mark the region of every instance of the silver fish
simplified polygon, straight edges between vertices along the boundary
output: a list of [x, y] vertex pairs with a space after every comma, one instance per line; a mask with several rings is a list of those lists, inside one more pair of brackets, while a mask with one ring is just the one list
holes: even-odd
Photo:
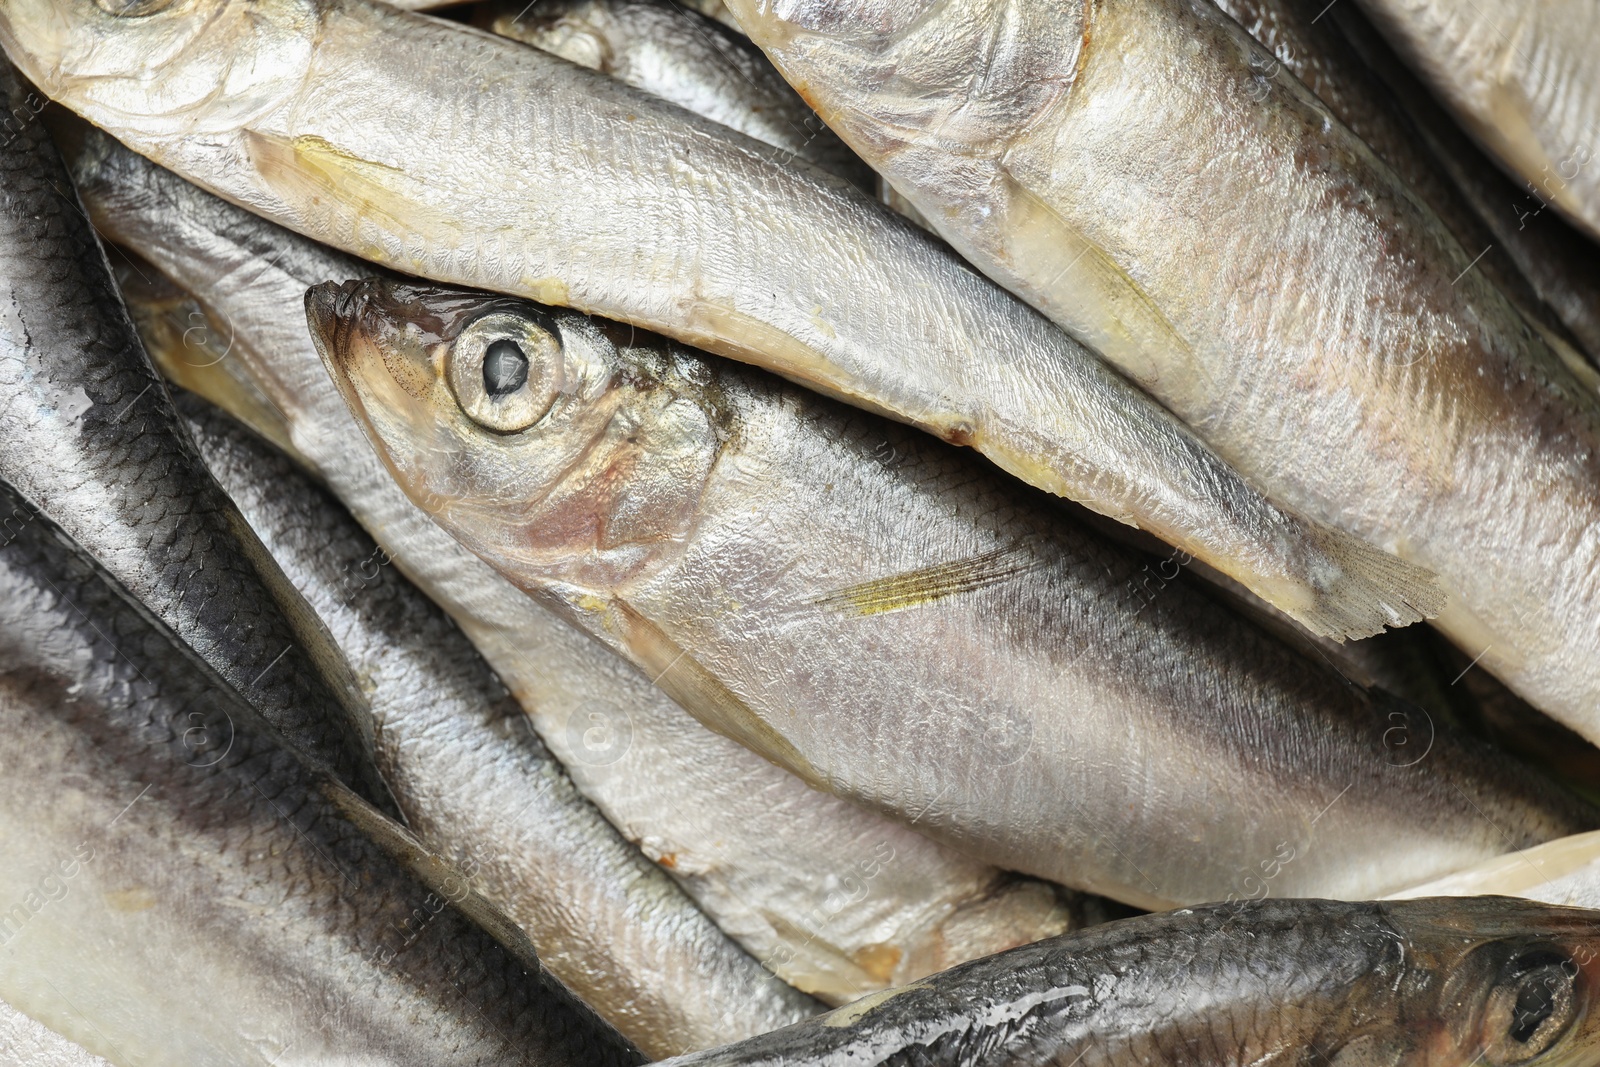
[[[1431, 104], [1422, 85], [1402, 86], [1409, 75], [1394, 55], [1365, 61], [1343, 31], [1359, 16], [1347, 5], [1337, 12], [1314, 0], [1218, 0], [1218, 7], [1237, 21], [1322, 102], [1440, 216], [1462, 247], [1477, 254], [1475, 267], [1546, 333], [1551, 345], [1572, 347], [1577, 361], [1600, 356], [1600, 290], [1593, 308], [1585, 307], [1580, 287], [1600, 274], [1577, 255], [1549, 256], [1559, 246], [1547, 236], [1518, 225], [1511, 207], [1517, 199], [1514, 190], [1485, 195], [1478, 187], [1484, 180], [1475, 173], [1487, 169], [1489, 178], [1500, 180], [1498, 172], [1457, 132], [1424, 122]], [[1275, 65], [1261, 72], [1269, 78], [1276, 74]], [[1392, 95], [1384, 85], [1385, 79], [1396, 88]]]
[[188, 293], [172, 283], [155, 267], [127, 249], [117, 248], [112, 264], [113, 274], [145, 349], [158, 370], [173, 383], [229, 411], [283, 451], [307, 463], [294, 447], [288, 418], [251, 380], [240, 359], [231, 359], [233, 341], [231, 325], [221, 323]]
[[1451, 600], [1435, 624], [1529, 701], [1592, 739], [1600, 739], [1600, 665], [1591, 636], [1600, 631], [1600, 398], [1488, 282], [1441, 221], [1262, 47], [1206, 0], [1127, 0], [1018, 7], [992, 0], [891, 4], [881, 0], [732, 0], [743, 25], [836, 131], [918, 206], [952, 245], [1145, 386], [1274, 499], [1368, 539], [1441, 576]]
[[1418, 897], [1504, 895], [1572, 907], [1600, 907], [1600, 830], [1558, 839], [1492, 859], [1450, 875], [1392, 894], [1390, 899], [1413, 899]]
[[29, 89], [9, 64], [0, 62], [0, 98], [13, 125], [0, 157], [0, 289], [7, 309], [0, 318], [0, 473], [33, 508], [49, 516], [199, 652], [296, 745], [390, 812], [394, 804], [374, 768], [368, 715], [328, 636], [209, 476], [179, 425], [159, 376], [154, 372], [122, 307], [106, 261], [41, 121], [44, 99]]
[[537, 3], [502, 0], [477, 8], [473, 21], [492, 32], [539, 48], [599, 72], [780, 149], [865, 189], [875, 188], [872, 171], [838, 140], [746, 37], [696, 13], [664, 0], [541, 0]]
[[175, 398], [201, 454], [286, 573], [319, 614], [363, 682], [377, 725], [379, 765], [413, 831], [528, 934], [544, 966], [652, 1058], [662, 1058], [787, 1025], [821, 1011], [821, 1005], [784, 985], [725, 937], [662, 871], [619, 835], [581, 795], [534, 734], [526, 718], [459, 630], [413, 586], [390, 569], [387, 556], [328, 493], [242, 425], [193, 396]]
[[933, 1063], [943, 1067], [1139, 1067], [1169, 1063], [1229, 1067], [1268, 1063], [1373, 1063], [1401, 1067], [1514, 1067], [1522, 1064], [1585, 1067], [1600, 1053], [1600, 913], [1495, 897], [1363, 903], [1308, 900], [1216, 905], [1133, 918], [987, 959], [797, 1026], [730, 1047], [670, 1061], [672, 1067], [869, 1067]]
[[1394, 46], [1476, 138], [1492, 154], [1539, 199], [1554, 206], [1595, 239], [1600, 239], [1600, 78], [1594, 59], [1600, 46], [1600, 8], [1586, 0], [1361, 0], [1361, 5]]
[[903, 827], [808, 786], [728, 739], [709, 732], [628, 665], [533, 602], [447, 535], [394, 484], [328, 378], [304, 325], [304, 293], [315, 282], [365, 273], [369, 267], [216, 199], [95, 132], [79, 135], [73, 174], [101, 232], [140, 248], [182, 284], [202, 295], [230, 355], [218, 364], [192, 354], [187, 338], [177, 350], [153, 337], [152, 354], [193, 381], [206, 368], [219, 380], [218, 402], [232, 404], [241, 378], [254, 383], [283, 421], [294, 444], [408, 576], [450, 613], [514, 693], [582, 792], [679, 882], [719, 925], [784, 980], [836, 1003], [1092, 920], [1095, 905], [967, 859]]
[[316, 239], [411, 274], [494, 289], [596, 313], [769, 368], [825, 392], [976, 448], [1017, 477], [1148, 531], [1229, 574], [1318, 633], [1357, 637], [1432, 615], [1443, 601], [1431, 575], [1324, 524], [1306, 521], [1268, 500], [1155, 403], [1034, 312], [973, 271], [949, 249], [859, 191], [772, 148], [548, 54], [457, 25], [359, 0], [147, 0], [111, 11], [89, 0], [12, 0], [0, 7], [0, 42], [45, 91], [138, 150], [217, 193]]
[[1568, 223], [1538, 195], [1503, 173], [1475, 144], [1352, 4], [1331, 9], [1329, 17], [1361, 56], [1370, 70], [1384, 81], [1422, 139], [1493, 232], [1496, 243], [1503, 246], [1522, 273], [1577, 340], [1596, 368], [1600, 370], [1600, 257], [1595, 257], [1593, 241]]
[[[466, 886], [463, 877], [347, 789], [293, 751], [192, 652], [67, 547], [42, 516], [10, 535], [0, 550], [0, 844], [0, 999], [84, 1048], [121, 1066], [196, 1064], [260, 1067], [320, 1064], [623, 1066], [643, 1061], [621, 1036], [542, 970], [525, 937]], [[0, 511], [20, 503], [8, 487], [0, 492]]]
[[615, 345], [591, 323], [504, 297], [378, 280], [316, 286], [307, 296], [308, 316], [326, 364], [402, 488], [465, 546], [637, 664], [689, 712], [817, 785], [881, 810], [983, 860], [1150, 908], [1258, 892], [1362, 898], [1559, 832], [1589, 825], [1595, 813], [1383, 693], [1369, 694], [1283, 646], [1181, 580], [1182, 558], [1141, 557], [1076, 524], [1053, 501], [987, 473], [968, 456], [753, 371], [676, 348]]

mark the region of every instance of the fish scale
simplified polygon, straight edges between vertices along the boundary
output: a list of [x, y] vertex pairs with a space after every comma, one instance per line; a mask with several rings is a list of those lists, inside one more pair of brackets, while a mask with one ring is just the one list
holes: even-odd
[[822, 1010], [822, 1005], [780, 982], [729, 941], [666, 876], [589, 805], [534, 734], [521, 710], [448, 617], [389, 566], [389, 557], [308, 474], [212, 406], [182, 392], [174, 398], [204, 458], [288, 574], [316, 609], [367, 686], [378, 730], [380, 766], [416, 834], [467, 872], [480, 891], [526, 930], [546, 966], [651, 1056], [663, 1057], [793, 1022]]
[[[1593, 374], [1567, 345], [1560, 350], [1497, 289], [1441, 218], [1292, 75], [1256, 41], [1208, 0], [1103, 0], [1052, 7], [985, 0], [899, 4], [883, 0], [732, 1], [746, 28], [791, 81], [811, 87], [811, 100], [842, 138], [878, 167], [968, 259], [1130, 375], [1266, 493], [1437, 573], [1450, 598], [1433, 623], [1527, 701], [1592, 739], [1600, 736], [1600, 664], [1588, 646], [1600, 620], [1600, 546], [1588, 533], [1600, 524], [1600, 404]], [[992, 34], [1005, 38], [986, 80], [973, 83], [973, 43]], [[1445, 16], [1446, 3], [1371, 0]]]
[[1129, 919], [1002, 953], [813, 1020], [721, 1049], [666, 1061], [674, 1067], [781, 1067], [799, 1062], [820, 1067], [1117, 1067], [1128, 1064], [1203, 1064], [1228, 1067], [1281, 1062], [1427, 1063], [1447, 1067], [1527, 1063], [1586, 1064], [1600, 1035], [1594, 980], [1600, 948], [1600, 913], [1493, 897], [1460, 900], [1426, 899], [1396, 903], [1345, 903], [1311, 900], [1218, 904]]
[[[5, 952], [0, 953], [0, 999], [120, 1067], [183, 1063], [258, 1067], [337, 1062], [448, 1067], [630, 1067], [644, 1061], [632, 1046], [545, 972], [524, 937], [416, 840], [292, 749], [201, 660], [72, 548], [47, 519], [37, 517], [0, 549], [0, 833], [6, 852], [0, 883]], [[20, 502], [0, 485], [0, 509]]]
[[[434, 520], [515, 584], [630, 660], [688, 712], [817, 786], [899, 820], [973, 858], [1152, 909], [1256, 892], [1267, 868], [1272, 894], [1362, 897], [1590, 823], [1595, 814], [1497, 753], [1380, 691], [1366, 691], [1266, 634], [1175, 573], [1149, 586], [1153, 562], [1080, 524], [1046, 496], [987, 473], [967, 455], [759, 373], [675, 347], [640, 349], [595, 344], [590, 323], [510, 300], [433, 286], [374, 280], [314, 287], [307, 309], [325, 363], [393, 475], [415, 502], [449, 501]], [[502, 340], [561, 355], [520, 387], [539, 400], [520, 423], [486, 428], [451, 390], [470, 389], [479, 346]], [[1403, 749], [1408, 729], [1424, 752], [1426, 765]], [[1027, 565], [989, 566], [998, 551]], [[885, 466], [880, 443], [900, 458]]]
[[[772, 147], [535, 48], [363, 0], [277, 0], [270, 4], [166, 5], [123, 19], [88, 0], [19, 0], [0, 8], [0, 35], [9, 54], [66, 105], [197, 184], [316, 239], [407, 273], [482, 287], [607, 316], [777, 372], [826, 393], [980, 451], [1012, 475], [1156, 535], [1214, 565], [1316, 631], [1345, 639], [1434, 615], [1444, 599], [1431, 574], [1265, 496], [1160, 406], [1047, 321], [970, 269], [952, 251], [846, 182], [799, 162], [774, 161]], [[218, 65], [222, 55], [252, 54], [250, 64]]]
[[1587, 0], [1478, 0], [1472, 3], [1450, 3], [1437, 0], [1360, 0], [1360, 6], [1457, 119], [1542, 204], [1554, 206], [1591, 238], [1600, 238], [1600, 85], [1592, 58], [1600, 35], [1600, 15]]
[[[346, 676], [326, 634], [211, 478], [179, 424], [164, 386], [149, 363], [111, 279], [108, 264], [42, 123], [35, 117], [15, 133], [0, 157], [0, 269], [8, 311], [0, 317], [0, 437], [0, 474], [38, 511], [50, 517], [201, 654], [296, 745], [391, 812], [394, 804], [373, 766], [370, 725], [353, 681]], [[11, 109], [37, 98], [7, 63], [0, 73], [0, 96]]]

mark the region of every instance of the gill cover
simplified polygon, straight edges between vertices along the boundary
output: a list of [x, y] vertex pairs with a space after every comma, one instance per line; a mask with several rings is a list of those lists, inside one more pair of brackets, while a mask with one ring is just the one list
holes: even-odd
[[13, 62], [47, 94], [105, 129], [131, 128], [152, 137], [230, 133], [279, 107], [304, 83], [321, 20], [313, 0], [275, 0], [270, 4], [239, 0], [9, 0], [0, 7], [0, 41]]

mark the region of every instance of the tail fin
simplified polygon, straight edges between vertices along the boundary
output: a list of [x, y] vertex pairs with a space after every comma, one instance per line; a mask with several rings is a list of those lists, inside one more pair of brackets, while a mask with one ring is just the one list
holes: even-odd
[[1275, 605], [1316, 634], [1341, 640], [1365, 638], [1383, 632], [1386, 627], [1400, 627], [1434, 617], [1444, 608], [1447, 597], [1436, 575], [1346, 532], [1323, 525], [1318, 531], [1319, 546], [1330, 567], [1312, 567], [1308, 579], [1309, 602], [1293, 605], [1280, 602]]

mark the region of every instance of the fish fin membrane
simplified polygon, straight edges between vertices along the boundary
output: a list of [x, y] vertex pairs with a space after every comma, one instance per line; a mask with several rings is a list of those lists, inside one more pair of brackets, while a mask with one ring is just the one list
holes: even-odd
[[1284, 606], [1285, 611], [1315, 634], [1341, 640], [1360, 639], [1437, 616], [1448, 598], [1435, 573], [1408, 562], [1349, 533], [1324, 525], [1319, 531], [1319, 545], [1326, 559], [1338, 568], [1329, 576], [1314, 574], [1310, 582], [1311, 602], [1296, 609]]
[[807, 603], [855, 616], [867, 616], [912, 608], [951, 596], [974, 591], [1000, 583], [1039, 566], [1042, 562], [1025, 547], [1013, 547], [852, 585], [811, 598]]

